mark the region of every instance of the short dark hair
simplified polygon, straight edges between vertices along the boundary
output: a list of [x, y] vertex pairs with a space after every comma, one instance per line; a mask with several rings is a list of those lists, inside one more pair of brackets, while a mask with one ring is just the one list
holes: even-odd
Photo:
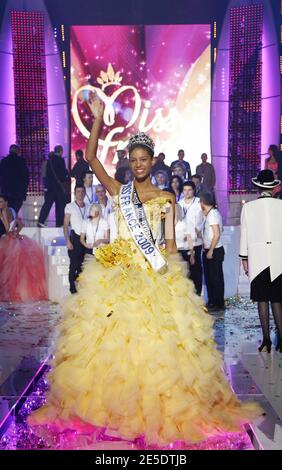
[[95, 174], [92, 172], [94, 171], [88, 170], [84, 172], [83, 172], [81, 176], [82, 180], [83, 181], [86, 175], [89, 174], [93, 174], [91, 175]]
[[189, 180], [187, 182], [186, 180], [183, 184], [183, 187], [187, 186], [192, 187], [192, 188], [195, 192], [196, 188], [196, 187], [193, 181]]
[[206, 205], [215, 207], [216, 205], [215, 197], [213, 192], [209, 191], [204, 191], [200, 196], [200, 201], [204, 204]]
[[192, 178], [195, 178], [201, 181], [202, 179], [202, 177], [200, 176], [201, 175], [196, 174], [192, 175], [191, 179]]
[[55, 154], [63, 151], [63, 149], [62, 145], [56, 145], [54, 148], [54, 152]]
[[20, 150], [20, 146], [17, 144], [13, 144], [11, 145], [10, 145], [9, 149], [9, 153], [15, 153], [16, 150]]
[[3, 194], [0, 194], [0, 198], [6, 200], [4, 201], [8, 202], [8, 199], [7, 195]]
[[83, 184], [76, 184], [74, 190], [75, 193], [77, 189], [81, 189], [85, 190], [85, 188]]
[[81, 159], [83, 156], [83, 151], [81, 149], [77, 149], [79, 150], [76, 150], [75, 155], [80, 157]]
[[178, 154], [181, 152], [185, 153], [183, 149], [179, 149], [178, 152]]

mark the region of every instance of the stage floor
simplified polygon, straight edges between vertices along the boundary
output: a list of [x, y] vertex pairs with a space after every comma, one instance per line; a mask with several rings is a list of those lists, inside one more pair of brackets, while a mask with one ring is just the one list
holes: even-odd
[[[45, 435], [44, 439], [36, 437], [25, 423], [25, 418], [33, 404], [44, 400], [46, 381], [44, 375], [46, 371], [46, 362], [52, 352], [56, 327], [60, 317], [60, 306], [49, 302], [28, 304], [0, 304], [0, 449], [64, 448], [73, 449], [129, 449], [143, 448], [141, 441], [133, 443], [117, 441], [112, 437], [105, 436], [100, 433], [94, 443], [88, 436], [71, 434], [52, 437]], [[236, 449], [282, 449], [282, 355], [273, 350], [271, 354], [257, 352], [257, 346], [261, 336], [256, 306], [244, 298], [230, 298], [225, 313], [214, 314], [215, 338], [219, 349], [224, 354], [225, 370], [233, 389], [241, 400], [257, 401], [262, 405], [266, 415], [258, 420], [236, 437], [227, 435], [223, 438], [208, 442], [201, 448]], [[274, 341], [275, 331], [272, 323], [272, 336]]]

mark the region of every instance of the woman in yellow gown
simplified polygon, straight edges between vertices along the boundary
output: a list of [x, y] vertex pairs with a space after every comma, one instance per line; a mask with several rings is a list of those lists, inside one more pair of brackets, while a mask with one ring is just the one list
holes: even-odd
[[[51, 372], [48, 377], [50, 387], [46, 405], [31, 415], [29, 422], [34, 425], [60, 422], [62, 428], [78, 426], [82, 423], [105, 428], [125, 439], [144, 438], [147, 444], [163, 445], [175, 441], [196, 442], [224, 432], [240, 431], [242, 423], [253, 419], [260, 412], [255, 404], [241, 404], [232, 391], [222, 371], [223, 362], [214, 342], [211, 317], [205, 312], [201, 299], [196, 295], [192, 282], [188, 279], [177, 254], [174, 235], [174, 196], [153, 186], [150, 179], [154, 145], [149, 137], [141, 133], [132, 137], [129, 142], [130, 167], [134, 176], [134, 182], [123, 186], [108, 175], [96, 155], [104, 106], [95, 96], [89, 104], [95, 118], [87, 148], [86, 156], [95, 174], [114, 199], [118, 237], [109, 245], [96, 249], [95, 256], [85, 267], [79, 279], [78, 293], [69, 297], [63, 308], [63, 317]], [[165, 233], [165, 251], [160, 250], [161, 226]]]

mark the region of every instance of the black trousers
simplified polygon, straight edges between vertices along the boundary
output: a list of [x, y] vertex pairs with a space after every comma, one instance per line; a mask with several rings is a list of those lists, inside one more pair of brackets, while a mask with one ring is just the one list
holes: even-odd
[[188, 251], [186, 250], [178, 250], [181, 254], [184, 260], [188, 263], [188, 267], [189, 277], [193, 282], [196, 290], [196, 292], [199, 296], [201, 295], [202, 287], [202, 260], [201, 256], [202, 250], [202, 246], [197, 246], [199, 247], [194, 247], [195, 255], [195, 264], [193, 265], [190, 264], [190, 255], [188, 255]]
[[58, 189], [59, 190], [46, 190], [44, 197], [44, 203], [41, 209], [38, 222], [44, 224], [48, 216], [52, 206], [54, 202], [55, 204], [56, 227], [62, 227], [64, 220], [64, 210], [66, 203], [66, 197], [62, 190]]
[[68, 250], [68, 255], [70, 259], [69, 274], [70, 293], [75, 293], [76, 289], [75, 282], [82, 270], [82, 265], [84, 258], [85, 252], [85, 248], [80, 242], [80, 236], [78, 235], [72, 230], [70, 234], [70, 239], [73, 246], [73, 250]]
[[190, 264], [190, 278], [193, 282], [197, 293], [200, 297], [202, 290], [202, 245], [198, 246], [194, 246], [195, 255], [195, 264], [193, 265]]
[[207, 259], [206, 255], [207, 255], [208, 250], [204, 250], [203, 255], [203, 262], [205, 281], [207, 289], [208, 297], [208, 304], [220, 307], [224, 306], [224, 280], [223, 271], [224, 251], [224, 247], [217, 248], [213, 250], [213, 259]]

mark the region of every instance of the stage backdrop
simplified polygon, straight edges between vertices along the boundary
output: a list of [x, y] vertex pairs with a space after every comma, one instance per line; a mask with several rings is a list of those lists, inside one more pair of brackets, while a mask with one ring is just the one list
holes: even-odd
[[73, 26], [71, 30], [71, 84], [72, 128], [72, 159], [74, 151], [80, 148], [85, 149], [92, 121], [90, 111], [83, 100], [87, 97], [87, 90], [95, 90], [105, 103], [104, 125], [99, 145], [100, 157], [112, 175], [117, 160], [116, 150], [125, 147], [129, 136], [139, 130], [148, 133], [156, 142], [156, 155], [161, 151], [165, 153], [167, 164], [176, 159], [178, 150], [183, 148], [193, 171], [200, 162], [201, 153], [206, 152], [210, 157], [210, 25], [161, 25], [139, 26]]

